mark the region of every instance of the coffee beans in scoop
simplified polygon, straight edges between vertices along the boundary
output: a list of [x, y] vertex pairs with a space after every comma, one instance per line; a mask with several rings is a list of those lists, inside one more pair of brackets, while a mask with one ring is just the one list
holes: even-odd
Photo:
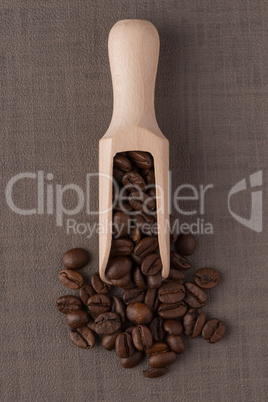
[[169, 277], [163, 281], [161, 276], [162, 266], [161, 256], [159, 251], [157, 227], [157, 202], [155, 189], [154, 162], [152, 156], [146, 152], [134, 151], [117, 154], [114, 158], [113, 209], [113, 226], [111, 250], [106, 270], [106, 275], [111, 284], [104, 283], [97, 272], [93, 274], [90, 281], [86, 281], [79, 270], [88, 265], [90, 253], [80, 248], [75, 248], [66, 252], [63, 257], [63, 267], [59, 274], [59, 280], [66, 287], [77, 291], [77, 295], [62, 295], [56, 302], [57, 310], [65, 315], [71, 341], [76, 346], [83, 349], [92, 349], [97, 338], [101, 338], [101, 346], [109, 352], [114, 351], [122, 368], [131, 369], [146, 359], [149, 366], [141, 370], [144, 377], [153, 379], [165, 375], [176, 361], [176, 357], [187, 350], [187, 340], [200, 336], [210, 344], [217, 343], [225, 334], [225, 324], [217, 318], [207, 319], [202, 307], [208, 303], [208, 297], [206, 291], [216, 287], [220, 279], [219, 273], [213, 268], [200, 268], [195, 272], [193, 281], [185, 280], [185, 272], [193, 268], [189, 258], [196, 249], [196, 240], [192, 233], [179, 234], [175, 218], [170, 217], [170, 233], [171, 245]]

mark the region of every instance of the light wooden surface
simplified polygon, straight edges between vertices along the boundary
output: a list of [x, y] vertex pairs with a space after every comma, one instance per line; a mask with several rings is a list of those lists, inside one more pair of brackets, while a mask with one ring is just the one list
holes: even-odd
[[159, 247], [163, 265], [162, 277], [166, 278], [169, 272], [170, 242], [168, 227], [169, 217], [169, 143], [160, 130], [155, 117], [154, 104], [154, 90], [159, 52], [159, 37], [156, 29], [149, 21], [139, 20], [123, 20], [117, 22], [110, 32], [108, 45], [110, 65], [113, 85], [114, 105], [111, 123], [106, 133], [99, 143], [99, 222], [100, 226], [99, 243], [99, 270], [101, 278], [109, 283], [105, 273], [110, 251], [112, 237], [111, 233], [112, 211], [112, 178], [113, 158], [117, 152], [132, 151], [136, 150], [150, 152], [154, 158], [157, 206], [157, 215]]

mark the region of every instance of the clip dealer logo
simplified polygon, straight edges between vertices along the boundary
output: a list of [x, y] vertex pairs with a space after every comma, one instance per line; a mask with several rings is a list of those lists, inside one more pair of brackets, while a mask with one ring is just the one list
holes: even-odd
[[243, 191], [247, 190], [247, 184], [245, 178], [240, 181], [233, 186], [229, 192], [228, 197], [228, 208], [230, 213], [233, 217], [236, 220], [244, 226], [258, 233], [262, 232], [262, 190], [257, 189], [255, 192], [256, 187], [262, 186], [263, 182], [263, 173], [261, 169], [260, 171], [254, 173], [249, 176], [249, 180], [250, 188], [252, 188], [251, 195], [251, 211], [249, 219], [244, 218], [231, 210], [230, 201], [232, 196]]

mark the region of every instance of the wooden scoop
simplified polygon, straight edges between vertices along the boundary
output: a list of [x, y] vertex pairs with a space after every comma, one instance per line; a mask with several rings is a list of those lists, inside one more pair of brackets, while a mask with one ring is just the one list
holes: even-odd
[[169, 275], [170, 255], [169, 214], [169, 143], [160, 130], [156, 120], [154, 108], [154, 90], [159, 52], [159, 38], [157, 30], [149, 21], [141, 20], [123, 20], [117, 22], [110, 31], [108, 43], [109, 57], [112, 78], [114, 103], [112, 119], [109, 128], [99, 143], [99, 271], [101, 279], [110, 284], [105, 272], [110, 252], [112, 236], [111, 230], [112, 218], [112, 190], [113, 158], [117, 152], [132, 151], [145, 151], [151, 153], [154, 159], [156, 191], [157, 215], [159, 248], [163, 266], [162, 271], [163, 280]]

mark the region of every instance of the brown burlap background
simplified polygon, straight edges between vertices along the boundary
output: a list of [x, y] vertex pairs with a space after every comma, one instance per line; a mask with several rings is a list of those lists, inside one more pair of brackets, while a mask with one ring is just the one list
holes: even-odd
[[[0, 0], [0, 66], [1, 204], [1, 401], [173, 401], [267, 401], [267, 193], [263, 194], [263, 232], [258, 234], [237, 222], [228, 211], [228, 193], [232, 186], [243, 178], [249, 183], [249, 175], [263, 169], [263, 192], [266, 187], [268, 115], [267, 111], [268, 71], [268, 4], [266, 0], [164, 0], [160, 1], [88, 0]], [[228, 326], [228, 334], [219, 344], [210, 345], [200, 338], [187, 342], [188, 349], [170, 369], [169, 374], [157, 380], [144, 379], [141, 372], [146, 363], [130, 371], [122, 369], [114, 353], [106, 351], [99, 346], [87, 351], [76, 348], [69, 339], [64, 317], [55, 309], [55, 299], [69, 291], [57, 281], [63, 251], [79, 245], [91, 251], [91, 263], [83, 271], [87, 277], [98, 269], [98, 236], [87, 239], [86, 235], [67, 234], [67, 217], [83, 223], [96, 223], [98, 218], [86, 214], [85, 210], [71, 217], [64, 216], [62, 227], [57, 227], [55, 213], [24, 216], [15, 213], [6, 205], [5, 189], [9, 180], [18, 173], [43, 171], [55, 175], [47, 184], [77, 184], [86, 191], [86, 173], [98, 172], [98, 141], [108, 127], [112, 111], [112, 91], [107, 53], [107, 35], [117, 19], [142, 18], [153, 22], [160, 33], [161, 49], [156, 88], [156, 111], [160, 127], [169, 140], [173, 190], [182, 183], [215, 185], [207, 194], [204, 215], [180, 216], [181, 221], [196, 222], [198, 217], [213, 224], [214, 235], [198, 235], [198, 249], [191, 259], [195, 267], [212, 266], [222, 273], [221, 285], [210, 293], [210, 302], [206, 310], [210, 317], [220, 317]], [[13, 194], [14, 203], [22, 208], [35, 208], [37, 200], [36, 181], [30, 178], [16, 183]], [[250, 190], [239, 193], [232, 201], [232, 209], [242, 216], [249, 218], [251, 194]], [[97, 208], [97, 182], [93, 182], [90, 190], [92, 206]], [[69, 207], [75, 205], [76, 199], [68, 193], [65, 197]], [[198, 208], [197, 203], [185, 202], [187, 210]]]

